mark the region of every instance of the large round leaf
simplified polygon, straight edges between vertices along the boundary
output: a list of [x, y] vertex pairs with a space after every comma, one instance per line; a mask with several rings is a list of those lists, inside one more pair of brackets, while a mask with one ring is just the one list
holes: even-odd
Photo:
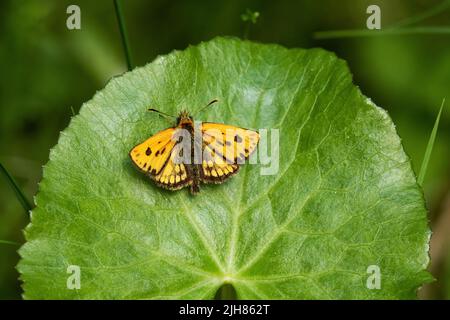
[[[232, 283], [239, 298], [295, 299], [300, 298], [413, 298], [418, 287], [430, 278], [426, 272], [429, 233], [423, 197], [393, 124], [386, 112], [377, 107], [354, 86], [346, 64], [330, 53], [320, 49], [286, 49], [277, 45], [266, 45], [232, 39], [218, 39], [158, 58], [152, 63], [114, 79], [90, 101], [84, 104], [80, 112], [62, 134], [45, 168], [31, 223], [26, 230], [27, 242], [20, 251], [22, 259], [19, 265], [26, 298], [213, 298], [221, 284]], [[197, 120], [219, 122], [255, 129], [279, 129], [279, 171], [274, 175], [261, 175], [262, 165], [245, 165], [238, 175], [221, 185], [207, 185], [195, 198], [185, 190], [173, 192], [160, 189], [133, 167], [128, 156], [130, 148], [170, 124], [164, 119], [145, 110], [150, 106], [174, 115], [182, 108], [194, 111], [214, 98], [219, 98], [220, 103], [195, 116]], [[81, 289], [67, 288], [69, 265], [79, 266], [81, 274]], [[379, 268], [381, 280], [379, 290], [371, 285], [374, 274]]]

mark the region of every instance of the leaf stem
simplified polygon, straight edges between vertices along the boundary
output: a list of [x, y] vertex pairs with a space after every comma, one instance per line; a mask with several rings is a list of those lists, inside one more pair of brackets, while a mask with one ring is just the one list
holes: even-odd
[[26, 197], [23, 192], [9, 173], [3, 165], [4, 164], [0, 163], [0, 171], [5, 177], [8, 183], [13, 190], [18, 200], [21, 204], [25, 211], [29, 212], [32, 208], [31, 204]]
[[218, 290], [215, 295], [215, 300], [237, 300], [237, 295], [235, 290], [233, 286], [229, 283], [224, 283]]
[[128, 39], [126, 26], [124, 17], [123, 16], [121, 4], [120, 0], [114, 0], [114, 4], [116, 15], [118, 22], [121, 35], [121, 38], [127, 63], [128, 71], [132, 70], [134, 66], [132, 60], [131, 56], [131, 52]]
[[422, 163], [419, 174], [418, 178], [418, 182], [422, 187], [429, 162], [435, 141], [442, 111], [445, 103], [445, 97], [442, 102], [433, 128], [428, 142]]

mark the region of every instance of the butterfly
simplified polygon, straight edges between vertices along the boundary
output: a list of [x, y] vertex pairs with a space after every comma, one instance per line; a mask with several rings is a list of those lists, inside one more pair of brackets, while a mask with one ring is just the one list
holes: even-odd
[[[226, 124], [194, 121], [192, 116], [186, 111], [181, 111], [174, 126], [160, 131], [141, 143], [132, 148], [129, 154], [132, 161], [138, 168], [149, 176], [160, 187], [171, 190], [178, 190], [189, 186], [191, 194], [197, 194], [200, 190], [200, 184], [205, 183], [220, 184], [238, 172], [240, 166], [255, 150], [260, 138], [258, 132]], [[155, 109], [148, 109], [164, 116], [173, 117]], [[218, 101], [215, 99], [205, 106], [209, 106]]]

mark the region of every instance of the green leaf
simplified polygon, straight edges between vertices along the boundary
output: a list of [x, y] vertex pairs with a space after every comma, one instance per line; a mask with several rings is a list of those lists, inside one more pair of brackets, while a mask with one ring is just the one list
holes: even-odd
[[[217, 39], [160, 57], [150, 64], [115, 78], [90, 101], [84, 104], [79, 114], [63, 132], [46, 165], [31, 223], [26, 230], [27, 243], [20, 249], [22, 259], [18, 267], [24, 282], [25, 298], [172, 298], [211, 299], [225, 282], [231, 284], [240, 299], [414, 298], [418, 287], [431, 278], [427, 272], [429, 231], [423, 197], [390, 117], [355, 88], [345, 62], [321, 49], [286, 49], [277, 45], [266, 45], [232, 39]], [[168, 125], [164, 119], [145, 111], [150, 106], [173, 115], [183, 108], [194, 111], [214, 98], [220, 98], [220, 104], [205, 110], [196, 120], [220, 122], [255, 129], [279, 129], [279, 172], [275, 175], [260, 175], [263, 164], [244, 166], [238, 175], [221, 185], [204, 185], [199, 195], [194, 197], [185, 190], [173, 192], [160, 189], [133, 167], [128, 156], [130, 148]], [[67, 289], [68, 265], [80, 266], [82, 287], [78, 290]], [[381, 270], [381, 289], [367, 289], [368, 269], [373, 264]]]

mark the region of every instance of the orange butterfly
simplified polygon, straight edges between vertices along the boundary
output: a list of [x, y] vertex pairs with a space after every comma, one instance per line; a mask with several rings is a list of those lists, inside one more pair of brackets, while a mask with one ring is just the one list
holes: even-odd
[[[148, 175], [159, 186], [171, 190], [177, 190], [190, 185], [191, 194], [199, 193], [200, 183], [221, 183], [237, 172], [240, 166], [254, 151], [259, 141], [259, 134], [255, 131], [224, 124], [204, 122], [195, 122], [188, 112], [182, 111], [179, 115], [176, 126], [160, 131], [142, 143], [134, 147], [129, 154], [134, 164]], [[168, 115], [154, 109], [148, 109], [166, 116]], [[207, 106], [217, 101], [213, 100]]]

